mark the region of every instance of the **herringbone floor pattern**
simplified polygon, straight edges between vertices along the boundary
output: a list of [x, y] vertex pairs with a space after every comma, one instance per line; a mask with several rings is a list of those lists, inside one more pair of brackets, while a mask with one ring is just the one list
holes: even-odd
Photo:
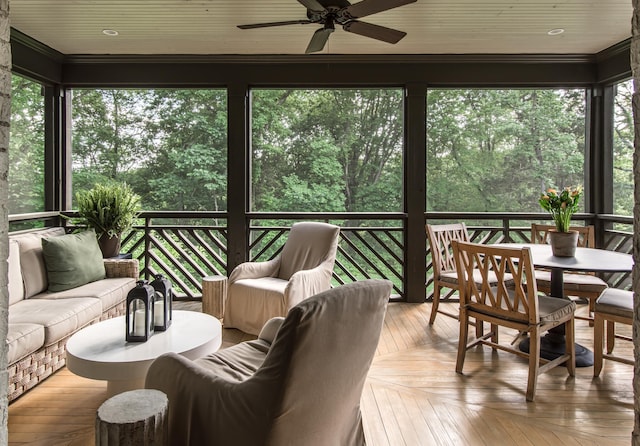
[[[527, 366], [523, 359], [504, 352], [493, 353], [486, 347], [469, 350], [463, 376], [454, 373], [459, 325], [456, 320], [439, 315], [433, 327], [428, 325], [431, 304], [390, 303], [376, 357], [363, 394], [362, 409], [368, 446], [437, 445], [629, 445], [633, 421], [632, 366], [606, 361], [601, 378], [592, 378], [592, 367], [578, 369], [574, 379], [568, 377], [566, 370], [559, 368], [539, 377], [535, 403], [525, 403], [525, 395]], [[63, 369], [9, 406], [9, 445], [92, 446], [95, 412], [106, 396], [106, 383], [78, 377]], [[576, 321], [578, 342], [592, 348], [593, 332], [586, 321]], [[225, 330], [223, 347], [245, 340], [248, 336], [236, 330]], [[631, 357], [633, 353], [630, 344], [620, 340], [615, 350]], [[176, 304], [182, 309], [199, 310], [199, 304]], [[504, 332], [504, 340], [513, 334]]]

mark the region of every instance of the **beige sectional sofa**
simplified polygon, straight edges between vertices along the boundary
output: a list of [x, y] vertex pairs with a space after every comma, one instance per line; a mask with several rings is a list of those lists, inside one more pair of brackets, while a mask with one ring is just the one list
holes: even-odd
[[129, 291], [135, 287], [139, 272], [138, 260], [104, 259], [106, 278], [101, 279], [62, 291], [49, 292], [46, 263], [43, 256], [42, 239], [64, 235], [65, 229], [58, 227], [10, 235], [8, 266], [9, 306], [7, 343], [8, 347], [9, 401], [13, 400], [65, 365], [65, 345], [68, 338], [81, 328], [97, 321], [124, 314], [126, 297]]

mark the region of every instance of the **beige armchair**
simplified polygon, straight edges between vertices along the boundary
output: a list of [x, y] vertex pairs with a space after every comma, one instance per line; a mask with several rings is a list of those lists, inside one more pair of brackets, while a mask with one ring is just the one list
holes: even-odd
[[365, 444], [360, 407], [360, 401], [367, 374], [377, 347], [392, 286], [391, 282], [384, 280], [366, 280], [337, 287], [309, 298], [292, 308], [286, 317], [272, 319], [266, 324], [257, 340], [244, 342], [194, 361], [172, 353], [162, 355], [151, 364], [146, 380], [146, 387], [161, 390], [167, 394], [169, 401], [169, 427], [170, 445], [293, 445], [318, 446], [333, 445], [348, 446]]
[[226, 305], [223, 319], [225, 328], [236, 328], [248, 333], [257, 335], [267, 320], [274, 317], [285, 316], [289, 310], [304, 299], [313, 295], [329, 289], [335, 260], [340, 230], [338, 226], [319, 222], [301, 222], [293, 225], [281, 253], [272, 260], [264, 262], [247, 262], [237, 266], [231, 273], [229, 279]]

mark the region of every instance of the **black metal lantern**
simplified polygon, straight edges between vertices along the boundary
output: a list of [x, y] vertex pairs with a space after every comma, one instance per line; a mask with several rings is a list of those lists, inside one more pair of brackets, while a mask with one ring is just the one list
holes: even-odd
[[165, 331], [170, 327], [172, 319], [172, 287], [171, 282], [158, 273], [150, 284], [154, 290], [154, 329], [157, 331]]
[[154, 334], [154, 288], [145, 281], [138, 281], [136, 287], [129, 291], [126, 300], [126, 342], [145, 342]]

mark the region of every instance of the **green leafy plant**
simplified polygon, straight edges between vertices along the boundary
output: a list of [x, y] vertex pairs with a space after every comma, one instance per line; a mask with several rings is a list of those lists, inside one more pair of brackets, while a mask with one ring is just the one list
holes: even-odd
[[582, 191], [582, 186], [567, 187], [559, 193], [556, 189], [551, 188], [547, 189], [546, 193], [542, 194], [539, 200], [541, 207], [550, 213], [559, 232], [568, 232], [570, 225], [572, 215], [578, 210], [579, 201]]
[[131, 228], [140, 209], [140, 197], [126, 184], [120, 183], [112, 184], [97, 184], [90, 190], [76, 192], [76, 198], [78, 209], [78, 218], [73, 222], [90, 228], [94, 228], [98, 237], [106, 233], [110, 237], [119, 236], [125, 231]]

